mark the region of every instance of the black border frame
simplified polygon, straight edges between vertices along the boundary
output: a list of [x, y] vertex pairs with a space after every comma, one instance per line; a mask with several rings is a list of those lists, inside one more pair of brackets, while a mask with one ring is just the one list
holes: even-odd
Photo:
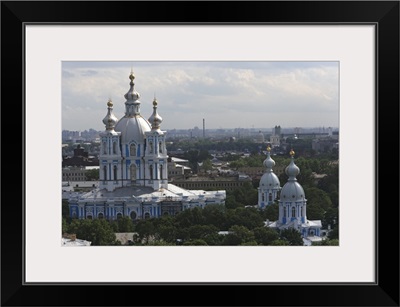
[[[399, 1], [267, 1], [243, 2], [239, 1], [225, 2], [192, 1], [188, 2], [150, 1], [85, 1], [2, 1], [1, 6], [1, 169], [2, 176], [1, 188], [1, 306], [120, 306], [138, 305], [149, 306], [208, 306], [212, 305], [237, 306], [399, 306], [399, 240], [398, 157], [389, 158], [389, 165], [382, 160], [393, 151], [393, 145], [385, 146], [385, 136], [390, 135], [389, 144], [395, 143], [398, 155], [399, 142]], [[145, 23], [170, 24], [244, 24], [248, 23], [269, 24], [376, 24], [377, 87], [376, 124], [376, 172], [377, 284], [267, 284], [161, 284], [118, 284], [84, 285], [80, 284], [64, 285], [23, 285], [23, 235], [24, 223], [22, 206], [17, 205], [21, 199], [24, 205], [24, 121], [24, 53], [24, 26], [28, 23], [57, 24]], [[395, 179], [384, 175], [384, 168], [395, 174]], [[209, 296], [209, 290], [217, 291], [217, 302], [214, 295]], [[383, 196], [389, 193], [392, 198], [384, 202]], [[115, 295], [102, 295], [107, 290]], [[389, 206], [391, 219], [386, 218]], [[379, 183], [379, 179], [385, 179], [384, 185]], [[19, 175], [23, 178], [12, 179]], [[187, 294], [191, 300], [185, 300]]]

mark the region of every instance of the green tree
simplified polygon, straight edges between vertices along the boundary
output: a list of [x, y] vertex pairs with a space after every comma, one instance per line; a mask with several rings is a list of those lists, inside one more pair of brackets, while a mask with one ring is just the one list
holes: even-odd
[[211, 225], [194, 225], [188, 228], [190, 238], [193, 239], [205, 239], [207, 236], [218, 232], [218, 230], [215, 226]]
[[239, 208], [232, 210], [227, 210], [227, 221], [224, 230], [235, 225], [243, 226], [251, 230], [255, 228], [264, 226], [264, 218], [259, 210], [255, 208], [250, 207], [248, 208]]
[[69, 233], [69, 226], [67, 222], [66, 218], [63, 217], [62, 220], [62, 234], [67, 233]]
[[108, 221], [103, 219], [87, 220], [89, 219], [77, 220], [77, 219], [72, 221], [69, 228], [69, 232], [76, 234], [77, 238], [86, 240], [92, 242], [91, 245], [116, 245], [117, 243], [115, 234]]
[[88, 181], [95, 181], [99, 180], [99, 169], [89, 169], [91, 170], [87, 170], [85, 174], [87, 182]]
[[225, 206], [223, 205], [216, 205], [210, 204], [212, 205], [207, 205], [203, 210], [203, 215], [205, 224], [210, 225], [212, 225], [218, 228], [218, 229], [222, 229], [223, 226], [226, 221]]
[[269, 220], [270, 221], [274, 221], [278, 220], [279, 216], [279, 204], [277, 203], [273, 203], [275, 204], [268, 205], [263, 211], [263, 216], [264, 218]]
[[317, 205], [325, 211], [332, 207], [332, 202], [329, 196], [329, 194], [322, 190], [316, 187], [311, 187], [306, 190], [306, 194], [307, 202], [310, 204]]
[[233, 234], [240, 240], [239, 244], [245, 243], [248, 242], [253, 241], [255, 240], [254, 233], [247, 228], [243, 226], [234, 225], [228, 230]]
[[184, 242], [183, 246], [184, 245], [187, 246], [199, 246], [208, 245], [206, 241], [202, 239], [193, 239], [195, 240], [191, 240]]
[[289, 245], [288, 242], [288, 241], [280, 239], [276, 240], [275, 240], [270, 243], [271, 246], [284, 246]]
[[311, 220], [323, 220], [325, 211], [321, 208], [319, 204], [312, 203], [308, 203], [310, 204], [307, 204], [307, 218]]
[[63, 199], [62, 202], [62, 217], [67, 219], [68, 221], [70, 217], [69, 214], [69, 205], [68, 200]]
[[295, 229], [291, 228], [287, 228], [289, 229], [285, 229], [281, 230], [280, 235], [280, 239], [285, 240], [288, 242], [288, 245], [294, 245], [298, 246], [301, 245], [301, 247], [304, 243], [301, 236], [300, 232]]
[[117, 221], [118, 227], [118, 231], [121, 232], [133, 232], [134, 228], [134, 226], [132, 220], [127, 216], [123, 216], [123, 217], [118, 219]]
[[257, 243], [261, 245], [271, 245], [272, 242], [279, 239], [279, 235], [276, 230], [270, 228], [264, 227], [260, 227], [253, 229], [254, 235]]
[[139, 235], [141, 243], [142, 242], [144, 242], [144, 244], [148, 244], [152, 237], [154, 237], [156, 232], [155, 229], [155, 228], [151, 218], [150, 220], [145, 220], [139, 221], [135, 228], [136, 228], [136, 231]]

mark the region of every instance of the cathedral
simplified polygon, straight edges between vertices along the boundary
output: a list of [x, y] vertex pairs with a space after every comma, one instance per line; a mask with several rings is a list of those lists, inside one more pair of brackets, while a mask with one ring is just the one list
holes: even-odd
[[321, 229], [322, 225], [320, 220], [308, 220], [306, 215], [307, 201], [303, 187], [297, 181], [296, 176], [300, 174], [300, 170], [294, 161], [295, 152], [292, 149], [290, 152], [291, 160], [290, 164], [286, 167], [285, 172], [289, 179], [281, 189], [280, 182], [272, 168], [275, 166], [275, 162], [270, 155], [271, 148], [267, 147], [267, 157], [263, 163], [266, 168], [266, 171], [261, 178], [258, 190], [258, 208], [264, 209], [269, 205], [273, 204], [275, 200], [278, 200], [279, 206], [279, 217], [277, 221], [265, 223], [268, 227], [281, 230], [291, 228], [298, 230], [306, 243], [310, 241], [321, 241]]
[[107, 113], [103, 120], [106, 129], [100, 134], [101, 142], [101, 151], [99, 155], [99, 187], [87, 193], [69, 199], [70, 217], [84, 219], [103, 219], [113, 220], [126, 215], [133, 220], [157, 217], [164, 215], [174, 215], [186, 209], [196, 207], [202, 208], [209, 204], [225, 204], [226, 191], [187, 190], [168, 183], [168, 156], [166, 146], [166, 131], [161, 130], [162, 117], [157, 113], [158, 103], [155, 97], [153, 101], [153, 112], [147, 120], [140, 113], [140, 94], [135, 90], [134, 75], [131, 71], [130, 77], [130, 87], [125, 96], [125, 115], [119, 119], [113, 114], [113, 103], [110, 99], [107, 104]]

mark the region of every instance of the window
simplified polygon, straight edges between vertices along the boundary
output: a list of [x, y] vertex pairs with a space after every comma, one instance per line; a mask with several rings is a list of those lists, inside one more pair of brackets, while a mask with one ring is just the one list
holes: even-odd
[[292, 207], [292, 217], [295, 217], [296, 215], [296, 208], [294, 207]]
[[117, 212], [117, 219], [121, 219], [123, 215], [122, 214], [120, 211], [118, 214]]
[[160, 165], [160, 179], [163, 179], [163, 165]]
[[153, 180], [153, 165], [150, 165], [149, 167], [150, 175], [150, 179]]
[[91, 215], [87, 215], [87, 219], [91, 220], [92, 218], [92, 216]]
[[104, 214], [103, 213], [99, 213], [98, 215], [98, 219], [103, 219], [104, 218]]
[[113, 174], [114, 180], [117, 180], [117, 167], [115, 164], [113, 167]]
[[272, 201], [272, 193], [269, 193], [269, 201]]
[[159, 142], [159, 152], [162, 153], [163, 152], [162, 147], [162, 142]]
[[106, 154], [107, 154], [107, 147], [106, 142], [103, 142], [103, 153]]
[[150, 213], [148, 212], [147, 211], [144, 215], [145, 220], [146, 219], [149, 219], [150, 217]]
[[263, 192], [262, 195], [262, 201], [265, 201], [265, 196]]
[[131, 144], [130, 147], [130, 156], [136, 156], [136, 146], [135, 144]]
[[103, 176], [104, 180], [107, 180], [107, 166], [104, 166], [103, 169]]
[[286, 217], [287, 215], [287, 211], [285, 206], [284, 208], [284, 212], [283, 216]]
[[135, 220], [137, 216], [136, 212], [134, 211], [133, 210], [130, 214], [130, 218], [133, 220]]
[[136, 165], [133, 163], [130, 167], [130, 173], [131, 181], [135, 181], [136, 179]]
[[116, 146], [116, 142], [113, 142], [113, 154], [116, 154], [117, 153]]
[[149, 142], [149, 153], [153, 153], [153, 142]]

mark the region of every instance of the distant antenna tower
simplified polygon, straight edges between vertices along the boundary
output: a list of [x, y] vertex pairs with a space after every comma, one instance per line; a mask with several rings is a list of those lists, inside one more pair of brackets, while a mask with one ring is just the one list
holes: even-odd
[[205, 138], [205, 120], [203, 117], [203, 138]]

